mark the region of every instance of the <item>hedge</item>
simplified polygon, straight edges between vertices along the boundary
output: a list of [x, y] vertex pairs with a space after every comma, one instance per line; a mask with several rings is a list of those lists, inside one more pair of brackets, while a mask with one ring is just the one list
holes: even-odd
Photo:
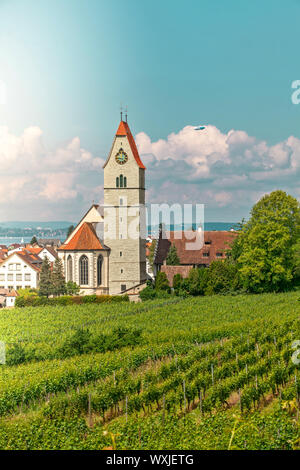
[[95, 303], [93, 304], [109, 303], [128, 302], [129, 300], [128, 295], [117, 296], [101, 295], [88, 295], [86, 296], [63, 296], [51, 298], [35, 296], [30, 296], [26, 297], [20, 296], [16, 298], [15, 306], [23, 308], [24, 307], [36, 307], [52, 305], [69, 305], [78, 304]]

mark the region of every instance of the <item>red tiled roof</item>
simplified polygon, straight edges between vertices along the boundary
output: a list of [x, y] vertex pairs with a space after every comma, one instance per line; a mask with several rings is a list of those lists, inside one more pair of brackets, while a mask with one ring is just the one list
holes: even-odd
[[[204, 231], [204, 244], [201, 249], [190, 250], [186, 248], [186, 244], [194, 242], [194, 240], [185, 236], [185, 232], [167, 232], [167, 238], [159, 238], [155, 258], [155, 264], [162, 264], [166, 258], [171, 245], [175, 245], [180, 261], [180, 265], [208, 265], [212, 263], [212, 261], [219, 259], [225, 259], [225, 251], [230, 248], [237, 234], [236, 232], [226, 231]], [[218, 257], [216, 253], [224, 255], [219, 257]]]
[[141, 169], [146, 169], [141, 160], [136, 145], [135, 141], [132, 135], [129, 127], [127, 122], [121, 121], [118, 128], [116, 135], [117, 136], [125, 136], [127, 137], [133, 154], [136, 161], [138, 165]]
[[63, 251], [84, 250], [100, 250], [104, 248], [98, 238], [94, 228], [92, 224], [85, 222], [79, 229], [71, 239], [68, 244], [63, 245], [57, 249]]
[[38, 255], [43, 249], [43, 248], [38, 246], [26, 245], [25, 249], [31, 253], [36, 254]]

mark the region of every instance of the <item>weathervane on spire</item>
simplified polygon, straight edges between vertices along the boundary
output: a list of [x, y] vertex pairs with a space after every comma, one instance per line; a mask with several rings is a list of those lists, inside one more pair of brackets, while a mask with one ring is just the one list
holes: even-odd
[[125, 112], [125, 116], [126, 122], [127, 124], [128, 112], [128, 108], [126, 105]]
[[123, 107], [121, 102], [120, 109], [121, 121], [123, 121]]

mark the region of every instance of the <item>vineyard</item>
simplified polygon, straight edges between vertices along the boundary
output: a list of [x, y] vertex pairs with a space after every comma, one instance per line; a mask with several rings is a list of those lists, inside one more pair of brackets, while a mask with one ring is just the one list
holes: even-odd
[[[93, 305], [51, 306], [0, 311], [0, 340], [7, 344], [7, 351], [19, 344], [27, 358], [20, 365], [0, 365], [0, 449], [103, 449], [107, 448], [130, 449], [300, 449], [300, 365], [291, 359], [294, 353], [293, 342], [300, 339], [300, 312], [299, 291], [281, 294], [273, 294], [162, 299], [138, 304], [126, 303]], [[62, 356], [63, 348], [79, 329], [87, 331], [94, 348]]]

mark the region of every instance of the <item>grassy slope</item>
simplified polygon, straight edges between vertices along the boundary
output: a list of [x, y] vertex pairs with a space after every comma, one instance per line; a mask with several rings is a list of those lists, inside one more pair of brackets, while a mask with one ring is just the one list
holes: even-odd
[[[0, 312], [0, 339], [9, 342], [20, 340], [29, 348], [34, 348], [45, 361], [13, 367], [2, 366], [0, 372], [0, 399], [7, 392], [22, 387], [30, 387], [50, 377], [57, 377], [72, 369], [75, 373], [90, 364], [96, 367], [100, 364], [115, 364], [112, 370], [108, 370], [110, 377], [113, 370], [127, 366], [130, 374], [134, 375], [133, 364], [129, 359], [135, 354], [142, 353], [150, 356], [167, 345], [190, 347], [196, 342], [201, 343], [243, 335], [258, 325], [267, 328], [272, 321], [274, 328], [285, 319], [297, 320], [299, 313], [298, 292], [285, 294], [250, 296], [194, 298], [168, 304], [164, 301], [135, 305], [91, 305], [5, 311]], [[237, 405], [227, 409], [221, 408], [204, 416], [200, 415], [199, 408], [193, 410], [183, 417], [179, 409], [163, 418], [161, 411], [129, 415], [127, 424], [124, 416], [107, 418], [105, 424], [97, 413], [93, 417], [93, 427], [88, 426], [86, 415], [64, 417], [58, 416], [51, 419], [44, 416], [44, 409], [49, 397], [45, 392], [37, 399], [29, 400], [28, 405], [13, 409], [13, 413], [0, 419], [0, 448], [103, 448], [111, 443], [110, 434], [104, 436], [103, 431], [107, 428], [117, 435], [118, 448], [228, 448], [233, 427], [236, 422], [236, 432], [231, 448], [290, 448], [298, 438], [299, 428], [294, 418], [281, 410], [275, 397], [269, 406], [242, 416], [240, 423], [236, 421], [240, 411]], [[143, 332], [143, 343], [133, 350], [127, 349], [110, 353], [84, 356], [63, 361], [55, 359], [55, 350], [75, 328], [82, 325], [89, 326], [93, 333], [106, 332], [117, 326], [141, 328]], [[138, 368], [144, 373], [149, 369], [156, 370], [161, 360], [155, 357]], [[74, 388], [71, 383], [67, 389], [68, 394]], [[66, 394], [62, 391], [57, 394], [59, 399]], [[103, 376], [99, 382], [106, 380]]]

